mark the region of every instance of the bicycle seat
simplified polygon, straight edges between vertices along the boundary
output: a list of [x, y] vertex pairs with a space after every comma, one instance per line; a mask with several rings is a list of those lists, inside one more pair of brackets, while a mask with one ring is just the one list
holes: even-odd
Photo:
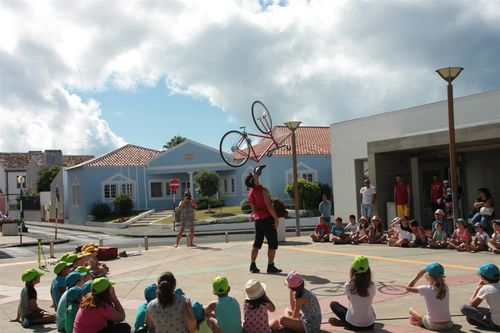
[[262, 169], [266, 167], [266, 165], [258, 165], [260, 166], [256, 166], [254, 169], [253, 173], [258, 176], [260, 176], [262, 172]]

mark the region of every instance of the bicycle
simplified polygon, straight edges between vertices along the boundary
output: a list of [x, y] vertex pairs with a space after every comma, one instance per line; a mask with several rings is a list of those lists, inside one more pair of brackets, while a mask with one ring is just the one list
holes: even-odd
[[[270, 158], [276, 150], [285, 147], [290, 150], [290, 146], [282, 143], [290, 134], [283, 137], [278, 141], [274, 136], [272, 132], [272, 119], [269, 111], [265, 105], [259, 101], [253, 101], [251, 108], [252, 117], [257, 129], [263, 134], [250, 133], [246, 131], [246, 127], [240, 127], [241, 131], [233, 130], [226, 132], [221, 139], [219, 149], [220, 154], [224, 162], [230, 166], [235, 167], [240, 167], [250, 159], [258, 163], [266, 155]], [[252, 145], [250, 136], [270, 140], [270, 142], [262, 152], [258, 154]]]

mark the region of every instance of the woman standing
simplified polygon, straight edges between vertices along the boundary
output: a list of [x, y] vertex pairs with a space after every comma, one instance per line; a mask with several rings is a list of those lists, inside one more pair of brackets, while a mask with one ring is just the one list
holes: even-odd
[[180, 202], [178, 207], [181, 211], [180, 216], [180, 228], [178, 234], [176, 238], [176, 242], [175, 247], [178, 247], [180, 239], [183, 235], [186, 228], [190, 230], [187, 241], [187, 247], [195, 246], [193, 243], [194, 236], [195, 214], [194, 210], [198, 207], [196, 200], [192, 198], [190, 192], [186, 191], [183, 196], [183, 200]]

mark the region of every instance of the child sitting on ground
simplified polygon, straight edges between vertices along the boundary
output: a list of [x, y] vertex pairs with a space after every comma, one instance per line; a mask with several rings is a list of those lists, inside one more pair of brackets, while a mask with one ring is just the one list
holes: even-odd
[[372, 305], [375, 293], [375, 287], [371, 278], [371, 272], [367, 258], [363, 256], [356, 256], [352, 263], [350, 271], [350, 281], [345, 283], [344, 287], [345, 293], [349, 301], [349, 308], [345, 307], [338, 302], [334, 301], [330, 302], [330, 307], [334, 313], [338, 318], [333, 317], [329, 319], [329, 323], [334, 326], [346, 326], [347, 329], [356, 331], [363, 330], [368, 330], [373, 328], [376, 317]]
[[349, 222], [345, 227], [345, 233], [347, 238], [351, 239], [351, 237], [357, 230], [359, 226], [359, 224], [356, 220], [356, 216], [351, 214], [349, 217]]
[[[409, 310], [409, 318], [412, 325], [425, 327], [430, 330], [444, 330], [451, 329], [453, 326], [449, 309], [449, 291], [447, 286], [444, 281], [444, 270], [443, 266], [436, 262], [428, 264], [425, 268], [419, 270], [415, 276], [408, 284], [406, 288], [408, 292], [418, 293], [425, 298], [427, 313], [425, 315], [411, 307]], [[414, 286], [419, 279], [424, 275], [428, 283], [427, 285]]]
[[368, 242], [370, 244], [385, 244], [386, 240], [386, 237], [384, 233], [384, 228], [379, 217], [376, 215], [374, 215], [371, 220], [372, 224], [370, 227], [369, 231]]
[[329, 240], [329, 227], [326, 222], [326, 218], [324, 216], [320, 216], [319, 218], [319, 222], [316, 226], [315, 229], [311, 235], [310, 235], [314, 243], [315, 242], [328, 242]]
[[57, 308], [60, 298], [66, 289], [66, 285], [65, 280], [66, 276], [70, 273], [71, 264], [63, 261], [59, 261], [54, 268], [54, 272], [56, 275], [51, 284], [51, 288], [50, 290], [54, 308]]
[[496, 254], [500, 254], [500, 220], [494, 220], [493, 223], [494, 231], [489, 242], [488, 243], [488, 247], [490, 251]]
[[68, 289], [67, 296], [67, 312], [65, 320], [65, 333], [72, 333], [75, 319], [78, 311], [83, 294], [82, 288], [75, 286]]
[[408, 247], [410, 242], [412, 239], [412, 230], [409, 224], [408, 218], [405, 215], [391, 224], [393, 231], [393, 235], [389, 239], [387, 243], [389, 246]]
[[223, 333], [219, 326], [217, 324], [214, 318], [208, 318], [207, 320], [204, 310], [203, 305], [198, 302], [192, 302], [192, 310], [196, 320], [197, 324], [196, 329], [194, 333]]
[[331, 228], [331, 237], [333, 245], [338, 244], [346, 244], [347, 240], [345, 234], [345, 229], [342, 222], [342, 218], [341, 217], [337, 217], [335, 221], [335, 225]]
[[488, 246], [487, 245], [489, 241], [489, 237], [487, 233], [483, 230], [483, 225], [479, 222], [477, 222], [474, 226], [476, 234], [475, 233], [474, 239], [471, 243], [468, 249], [469, 252], [477, 252], [487, 250]]
[[[466, 316], [466, 320], [471, 324], [478, 326], [482, 328], [486, 328], [491, 330], [500, 331], [500, 286], [499, 282], [500, 278], [500, 272], [497, 265], [490, 263], [485, 263], [479, 267], [478, 273], [479, 275], [479, 280], [476, 288], [470, 300], [470, 304], [463, 304], [461, 307], [461, 312]], [[489, 309], [479, 308], [479, 305], [485, 300], [489, 307]]]
[[243, 323], [243, 333], [274, 333], [279, 331], [279, 322], [275, 319], [270, 321], [268, 318], [268, 312], [275, 312], [275, 306], [271, 300], [267, 297], [265, 285], [256, 280], [250, 279], [245, 286], [245, 301], [243, 305], [243, 314], [244, 318]]
[[21, 278], [25, 283], [25, 287], [22, 289], [16, 319], [13, 321], [21, 321], [23, 327], [27, 328], [34, 324], [46, 324], [55, 322], [55, 315], [39, 307], [37, 303], [37, 292], [34, 286], [40, 282], [40, 278], [44, 273], [35, 269], [29, 269], [23, 273]]
[[350, 239], [352, 244], [362, 243], [366, 243], [368, 240], [369, 225], [368, 221], [366, 217], [362, 216], [359, 220], [359, 226], [355, 233], [352, 234]]
[[422, 226], [420, 226], [417, 220], [413, 219], [408, 223], [410, 223], [410, 227], [413, 234], [413, 239], [408, 246], [413, 247], [426, 247], [427, 243], [427, 236], [425, 230]]
[[230, 288], [227, 278], [223, 276], [216, 276], [212, 282], [213, 292], [218, 298], [217, 300], [212, 302], [207, 306], [205, 308], [205, 313], [210, 317], [215, 317], [217, 321], [217, 324], [223, 332], [229, 332], [240, 333], [242, 332], [241, 323], [241, 315], [240, 306], [238, 302], [235, 298], [228, 296]]
[[321, 324], [321, 309], [316, 296], [310, 291], [305, 289], [303, 277], [295, 271], [292, 271], [288, 274], [285, 282], [289, 289], [290, 293], [290, 308], [287, 308], [285, 315], [280, 318], [280, 324], [287, 329], [293, 332], [319, 332]]
[[435, 228], [436, 228], [432, 236], [432, 238], [430, 238], [428, 243], [430, 248], [438, 249], [442, 249], [447, 247], [447, 236], [444, 230], [443, 229], [441, 224], [436, 224]]
[[464, 226], [466, 225], [464, 219], [460, 218], [457, 221], [457, 227], [454, 231], [451, 237], [447, 239], [448, 249], [455, 249], [459, 251], [465, 251], [467, 250], [472, 239], [469, 230]]
[[152, 284], [147, 285], [144, 290], [144, 296], [146, 301], [138, 306], [134, 327], [133, 333], [137, 333], [145, 324], [146, 313], [147, 311], [147, 307], [148, 303], [157, 297], [157, 285], [154, 283], [150, 283]]

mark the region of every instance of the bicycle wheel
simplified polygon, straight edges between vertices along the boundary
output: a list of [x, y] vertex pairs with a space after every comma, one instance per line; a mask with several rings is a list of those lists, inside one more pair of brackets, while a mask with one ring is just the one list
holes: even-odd
[[219, 148], [220, 154], [224, 162], [230, 166], [234, 167], [238, 167], [246, 163], [249, 158], [250, 154], [250, 144], [246, 136], [242, 133], [235, 130], [233, 130], [226, 133], [221, 139]]
[[251, 108], [253, 121], [260, 132], [264, 134], [271, 134], [272, 128], [272, 121], [271, 116], [269, 111], [263, 103], [259, 101], [254, 101]]

